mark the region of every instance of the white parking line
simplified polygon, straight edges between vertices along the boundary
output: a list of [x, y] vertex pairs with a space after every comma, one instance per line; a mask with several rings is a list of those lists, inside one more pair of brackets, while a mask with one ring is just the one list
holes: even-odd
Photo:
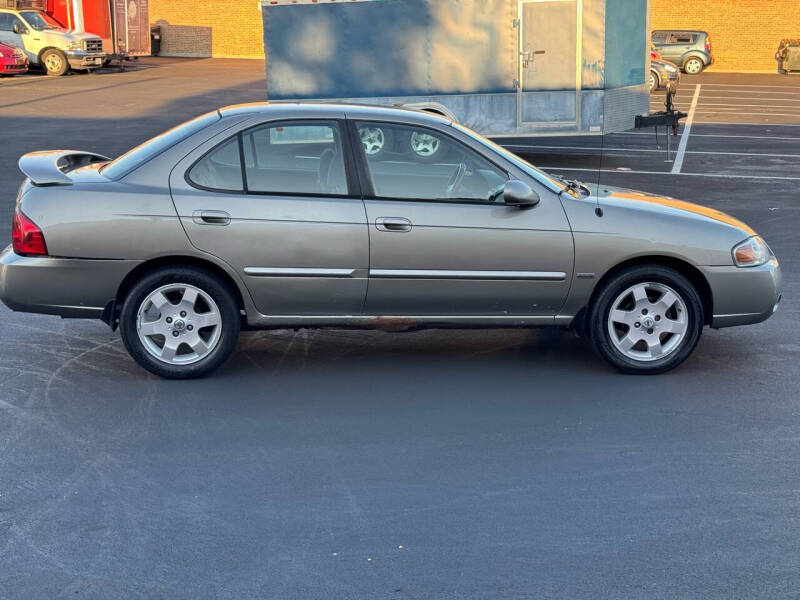
[[[783, 112], [779, 113], [753, 112], [744, 112], [728, 111], [724, 109], [706, 110], [697, 110], [698, 113], [708, 114], [735, 115], [764, 116], [800, 117], [800, 113], [787, 113]], [[755, 125], [786, 125], [781, 123], [751, 123]], [[719, 124], [715, 122], [700, 122], [703, 123]]]
[[671, 175], [687, 176], [736, 179], [773, 180], [783, 180], [800, 181], [800, 177], [782, 176], [765, 176], [743, 175], [737, 175], [706, 173], [688, 173], [684, 172], [678, 173], [674, 173], [667, 171], [618, 170], [612, 169], [598, 169], [567, 167], [545, 166], [536, 165], [537, 167], [549, 172], [570, 171], [580, 171], [596, 173], [597, 172], [623, 174]]
[[[507, 148], [514, 148], [526, 150], [551, 149], [590, 151], [615, 152], [626, 153], [630, 152], [655, 153], [665, 153], [667, 149], [638, 148], [613, 147], [605, 146], [601, 147], [589, 146], [535, 145], [515, 145], [504, 144], [503, 146]], [[769, 157], [800, 158], [800, 154], [767, 153], [749, 152], [698, 151], [686, 150], [684, 154], [717, 155], [740, 156], [758, 156]]]
[[696, 107], [700, 96], [701, 86], [699, 83], [695, 88], [693, 97], [679, 145], [673, 164], [671, 172], [674, 173], [680, 173], [684, 158], [694, 116]]
[[[729, 138], [746, 139], [784, 140], [787, 141], [796, 141], [800, 142], [800, 136], [780, 137], [782, 136], [766, 136], [744, 135], [711, 134], [692, 133], [693, 137]], [[653, 132], [617, 132], [607, 135], [643, 135], [654, 136]], [[695, 122], [695, 126], [700, 123]], [[680, 137], [681, 133], [679, 133], [677, 137]]]
[[701, 85], [708, 87], [734, 87], [738, 88], [742, 87], [747, 88], [771, 88], [792, 89], [796, 89], [800, 90], [800, 86], [767, 85], [743, 84], [731, 84], [709, 83], [705, 83]]

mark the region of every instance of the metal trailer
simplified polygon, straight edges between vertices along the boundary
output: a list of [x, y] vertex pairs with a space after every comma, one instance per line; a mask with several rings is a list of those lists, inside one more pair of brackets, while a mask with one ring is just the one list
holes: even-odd
[[272, 100], [332, 100], [379, 104], [411, 104], [453, 114], [458, 121], [486, 135], [544, 135], [605, 133], [633, 128], [635, 116], [649, 111], [649, 91], [646, 81], [649, 70], [648, 0], [346, 0], [261, 0], [268, 98]]
[[151, 49], [148, 0], [40, 0], [41, 8], [65, 27], [70, 30], [92, 33], [102, 37], [104, 49], [109, 59], [122, 60], [150, 55]]

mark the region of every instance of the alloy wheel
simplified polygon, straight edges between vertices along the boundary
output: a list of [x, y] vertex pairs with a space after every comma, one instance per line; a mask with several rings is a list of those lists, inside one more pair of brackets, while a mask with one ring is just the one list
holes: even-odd
[[698, 59], [694, 58], [687, 61], [684, 66], [685, 71], [689, 74], [696, 74], [703, 70], [703, 63]]
[[665, 284], [652, 282], [634, 284], [618, 295], [612, 304], [608, 315], [607, 324], [611, 341], [618, 351], [627, 357], [637, 361], [646, 362], [664, 358], [677, 350], [686, 336], [688, 329], [687, 311], [685, 302], [675, 290]]
[[373, 128], [365, 127], [359, 129], [359, 133], [366, 155], [375, 155], [381, 152], [385, 145], [385, 138], [383, 130], [379, 128]]
[[158, 360], [171, 365], [185, 365], [195, 363], [210, 354], [218, 344], [222, 330], [222, 320], [220, 310], [212, 298], [200, 288], [186, 284], [170, 284], [158, 288], [148, 295], [141, 304], [137, 313], [137, 334], [147, 352]]
[[410, 139], [411, 150], [419, 156], [426, 158], [432, 157], [439, 151], [440, 141], [438, 137], [425, 133], [413, 132]]

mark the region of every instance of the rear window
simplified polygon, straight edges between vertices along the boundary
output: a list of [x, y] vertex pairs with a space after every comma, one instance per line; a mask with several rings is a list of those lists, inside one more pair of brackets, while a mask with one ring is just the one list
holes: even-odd
[[181, 124], [137, 146], [104, 166], [101, 171], [104, 176], [115, 180], [124, 176], [151, 159], [217, 121], [221, 118], [217, 111], [213, 111]]

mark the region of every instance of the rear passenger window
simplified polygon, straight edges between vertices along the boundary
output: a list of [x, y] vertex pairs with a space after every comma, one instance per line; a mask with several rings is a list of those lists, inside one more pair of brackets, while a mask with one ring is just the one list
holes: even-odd
[[238, 137], [234, 137], [211, 151], [193, 166], [188, 175], [190, 181], [201, 188], [224, 191], [243, 191], [243, 186], [241, 164], [238, 141]]
[[346, 195], [348, 192], [340, 132], [336, 123], [321, 121], [311, 123], [305, 122], [287, 123], [263, 126], [244, 132], [242, 138], [248, 192], [338, 195]]
[[660, 32], [653, 32], [651, 38], [653, 43], [660, 44], [666, 43], [667, 33], [662, 31]]
[[671, 35], [667, 43], [674, 44], [689, 44], [693, 43], [693, 36], [689, 34], [676, 33]]

